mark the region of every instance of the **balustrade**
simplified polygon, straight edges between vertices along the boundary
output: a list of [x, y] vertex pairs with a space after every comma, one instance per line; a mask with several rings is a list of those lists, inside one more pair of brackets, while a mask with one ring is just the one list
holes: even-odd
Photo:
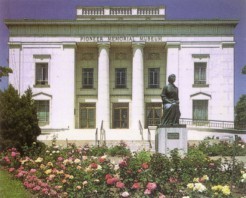
[[164, 8], [162, 7], [139, 7], [135, 8], [127, 7], [114, 7], [106, 8], [108, 7], [103, 8], [97, 7], [80, 7], [82, 8], [78, 8], [77, 11], [78, 15], [87, 16], [97, 16], [110, 15], [114, 16], [119, 15], [126, 15], [132, 16], [134, 15], [145, 16], [156, 15], [154, 16], [160, 15], [164, 15]]

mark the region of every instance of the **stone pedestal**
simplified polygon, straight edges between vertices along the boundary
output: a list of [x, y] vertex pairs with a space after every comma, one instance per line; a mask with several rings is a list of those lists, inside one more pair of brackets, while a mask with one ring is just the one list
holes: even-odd
[[182, 155], [186, 153], [187, 153], [187, 132], [186, 125], [180, 125], [176, 127], [171, 126], [169, 127], [158, 128], [156, 132], [156, 138], [155, 136], [156, 146], [156, 152], [158, 152], [164, 154], [169, 154], [171, 150], [176, 149], [178, 149]]

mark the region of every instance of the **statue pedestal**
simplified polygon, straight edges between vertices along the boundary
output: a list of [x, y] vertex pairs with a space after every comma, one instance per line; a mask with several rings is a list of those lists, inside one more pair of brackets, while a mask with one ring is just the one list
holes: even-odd
[[158, 152], [164, 154], [169, 154], [171, 150], [176, 149], [178, 149], [181, 155], [188, 153], [187, 152], [187, 132], [186, 125], [180, 125], [176, 126], [164, 126], [157, 129], [156, 134], [155, 140], [156, 142], [156, 152]]

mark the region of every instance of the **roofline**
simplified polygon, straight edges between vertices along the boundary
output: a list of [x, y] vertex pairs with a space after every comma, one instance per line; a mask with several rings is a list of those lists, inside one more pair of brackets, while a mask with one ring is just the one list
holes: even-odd
[[137, 24], [142, 25], [140, 24], [149, 25], [231, 25], [235, 26], [239, 23], [239, 19], [202, 19], [192, 20], [188, 19], [184, 20], [135, 20], [46, 20], [26, 19], [5, 19], [4, 22], [6, 26], [19, 25], [68, 25], [135, 25]]

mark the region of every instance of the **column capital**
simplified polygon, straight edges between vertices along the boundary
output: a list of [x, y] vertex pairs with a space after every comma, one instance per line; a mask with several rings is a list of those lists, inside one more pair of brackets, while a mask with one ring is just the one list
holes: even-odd
[[17, 48], [22, 49], [22, 43], [20, 42], [8, 42], [9, 48]]
[[165, 48], [180, 48], [180, 42], [166, 42], [166, 44]]
[[97, 44], [99, 48], [110, 48], [110, 42], [98, 42]]
[[63, 49], [66, 48], [72, 48], [76, 49], [77, 47], [77, 46], [76, 42], [62, 42]]
[[145, 42], [137, 41], [139, 42], [135, 41], [137, 42], [132, 42], [132, 47], [135, 48], [143, 48], [145, 44]]

